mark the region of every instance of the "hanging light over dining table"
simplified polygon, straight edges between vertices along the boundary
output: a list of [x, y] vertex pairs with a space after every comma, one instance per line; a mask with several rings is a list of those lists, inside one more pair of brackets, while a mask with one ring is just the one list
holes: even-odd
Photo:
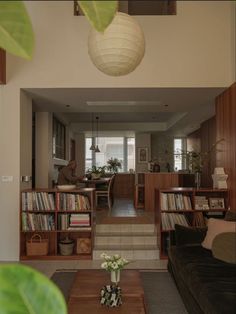
[[98, 122], [99, 118], [100, 117], [96, 116], [96, 128], [97, 132], [96, 141], [96, 145], [94, 151], [95, 153], [99, 153], [100, 151], [99, 147], [98, 146]]
[[95, 148], [94, 139], [94, 121], [93, 112], [92, 114], [92, 122], [91, 120], [92, 128], [92, 134], [91, 139], [92, 137], [92, 143], [90, 147], [90, 150], [95, 150], [96, 146]]
[[103, 33], [98, 32], [92, 28], [89, 34], [88, 43], [88, 52], [92, 61], [97, 68], [104, 73], [111, 76], [120, 76], [125, 75], [135, 70], [143, 58], [145, 51], [145, 41], [143, 32], [136, 19], [124, 13], [117, 12], [113, 20]]

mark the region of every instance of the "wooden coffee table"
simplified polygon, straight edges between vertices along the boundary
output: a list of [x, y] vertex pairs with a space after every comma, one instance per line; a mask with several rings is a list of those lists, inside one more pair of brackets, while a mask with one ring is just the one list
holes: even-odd
[[68, 314], [88, 314], [92, 313], [101, 314], [110, 312], [126, 314], [147, 314], [147, 308], [145, 303], [144, 294], [139, 272], [132, 270], [121, 270], [121, 280], [119, 284], [122, 290], [122, 305], [119, 307], [111, 308], [100, 304], [100, 291], [104, 285], [110, 284], [110, 274], [104, 270], [79, 270], [77, 274], [71, 290], [68, 305]]

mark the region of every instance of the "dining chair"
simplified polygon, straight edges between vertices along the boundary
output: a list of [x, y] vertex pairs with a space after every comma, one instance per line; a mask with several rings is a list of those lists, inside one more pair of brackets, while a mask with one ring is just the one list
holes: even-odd
[[115, 176], [115, 173], [111, 178], [108, 184], [106, 189], [102, 189], [102, 190], [97, 189], [95, 192], [95, 195], [96, 209], [97, 207], [99, 197], [102, 197], [107, 198], [107, 202], [108, 204], [109, 210], [111, 210], [113, 203], [113, 188]]

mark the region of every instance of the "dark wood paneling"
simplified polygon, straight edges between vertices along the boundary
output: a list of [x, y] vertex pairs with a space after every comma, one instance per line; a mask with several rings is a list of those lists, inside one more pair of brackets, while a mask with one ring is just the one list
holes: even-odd
[[213, 185], [212, 174], [214, 173], [214, 169], [216, 165], [216, 149], [218, 148], [218, 144], [215, 150], [213, 148], [216, 142], [216, 118], [215, 116], [210, 119], [207, 120], [201, 124], [201, 150], [204, 154], [204, 152], [209, 152], [209, 154], [206, 161], [203, 166], [203, 169], [201, 179], [201, 187], [212, 187]]
[[4, 50], [0, 48], [0, 84], [6, 84], [6, 54], [5, 50]]
[[200, 128], [187, 136], [187, 151], [193, 151], [191, 150], [198, 151], [204, 153], [210, 152], [208, 158], [204, 164], [202, 173], [201, 178], [201, 187], [213, 187], [212, 175], [216, 164], [216, 150], [212, 149], [213, 146], [216, 142], [216, 118], [215, 116], [207, 120], [202, 123]]
[[[176, 0], [143, 0], [134, 0], [124, 1], [120, 0], [119, 3], [118, 11], [126, 13], [130, 15], [176, 15]], [[77, 1], [74, 1], [74, 15], [78, 16], [79, 15], [84, 15], [82, 11], [79, 6]]]
[[155, 189], [161, 189], [174, 187], [178, 187], [179, 185], [179, 175], [176, 173], [146, 173], [145, 176], [145, 210], [150, 211], [154, 211], [155, 209]]
[[128, 14], [133, 15], [175, 15], [176, 13], [176, 1], [170, 0], [169, 1], [163, 0], [155, 1], [157, 0], [141, 0], [135, 1], [131, 0], [133, 1], [128, 1]]
[[135, 176], [134, 174], [124, 173], [117, 173], [115, 179], [114, 185], [113, 192], [115, 198], [124, 198], [133, 199], [134, 197], [134, 190]]
[[216, 161], [216, 165], [219, 167], [224, 167], [226, 173], [229, 176], [227, 181], [230, 192], [230, 206], [231, 210], [236, 211], [236, 121], [236, 82], [224, 92], [216, 98], [216, 130], [217, 140], [224, 139], [220, 144], [221, 152], [217, 152]]

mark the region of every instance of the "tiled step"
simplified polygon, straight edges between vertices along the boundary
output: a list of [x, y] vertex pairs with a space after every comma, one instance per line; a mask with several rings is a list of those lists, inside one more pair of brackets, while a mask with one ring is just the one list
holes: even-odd
[[135, 246], [133, 245], [132, 247], [128, 246], [122, 246], [122, 247], [112, 245], [114, 246], [108, 246], [102, 247], [104, 246], [98, 246], [94, 248], [93, 253], [93, 259], [96, 260], [101, 260], [101, 254], [105, 252], [109, 255], [111, 255], [118, 254], [127, 259], [130, 261], [135, 260], [154, 260], [159, 259], [159, 251], [156, 246], [144, 246], [146, 247], [140, 246]]
[[130, 234], [130, 233], [119, 234], [119, 235], [103, 233], [97, 233], [95, 239], [95, 246], [98, 245], [121, 245], [119, 244], [126, 245], [157, 245], [157, 237], [155, 233], [134, 233]]
[[157, 237], [155, 224], [144, 223], [146, 224], [97, 224], [95, 231], [95, 244], [93, 252], [93, 259], [97, 260], [101, 260], [101, 254], [105, 252], [109, 255], [119, 254], [130, 261], [135, 260], [155, 260], [159, 259], [159, 250], [157, 246]]
[[96, 227], [96, 235], [100, 233], [112, 233], [114, 236], [115, 232], [116, 234], [131, 233], [154, 233], [155, 231], [155, 225], [153, 224], [97, 224]]

